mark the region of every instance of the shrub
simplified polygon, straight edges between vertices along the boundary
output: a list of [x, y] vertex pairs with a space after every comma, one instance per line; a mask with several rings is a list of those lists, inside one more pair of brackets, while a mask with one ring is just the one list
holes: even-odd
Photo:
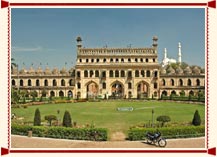
[[192, 124], [195, 126], [199, 126], [201, 124], [201, 120], [198, 110], [196, 110], [194, 114], [193, 121], [192, 119]]
[[158, 116], [156, 120], [162, 123], [161, 127], [162, 126], [163, 127], [165, 123], [171, 121], [171, 118], [169, 116], [161, 115], [163, 116]]
[[[200, 137], [205, 135], [205, 126], [184, 126], [180, 127], [166, 127], [158, 128], [158, 132], [159, 130], [164, 138], [179, 138], [196, 137]], [[144, 140], [146, 137], [146, 133], [148, 132], [152, 132], [152, 133], [156, 132], [156, 129], [152, 128], [133, 128], [128, 131], [128, 139], [133, 141], [140, 140]]]
[[54, 115], [48, 115], [46, 116], [45, 117], [45, 121], [46, 119], [49, 123], [51, 127], [52, 124], [52, 121], [55, 120], [57, 120], [57, 117]]
[[32, 136], [39, 137], [43, 137], [58, 138], [63, 139], [82, 140], [87, 140], [102, 141], [106, 141], [108, 132], [107, 129], [101, 128], [74, 128], [56, 127], [52, 127], [36, 126], [32, 126], [18, 125], [12, 124], [11, 128], [11, 132], [12, 134], [28, 136], [28, 131], [32, 130]]
[[35, 111], [34, 122], [34, 126], [40, 126], [41, 124], [41, 117], [39, 109], [37, 108]]
[[71, 115], [70, 114], [68, 111], [65, 111], [63, 119], [63, 126], [68, 127], [72, 127]]

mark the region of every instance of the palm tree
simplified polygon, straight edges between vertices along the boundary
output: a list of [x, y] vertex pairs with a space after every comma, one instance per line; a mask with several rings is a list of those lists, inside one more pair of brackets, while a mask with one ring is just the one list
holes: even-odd
[[13, 58], [11, 58], [11, 70], [13, 70], [16, 66], [17, 68], [17, 65], [14, 61], [16, 60]]

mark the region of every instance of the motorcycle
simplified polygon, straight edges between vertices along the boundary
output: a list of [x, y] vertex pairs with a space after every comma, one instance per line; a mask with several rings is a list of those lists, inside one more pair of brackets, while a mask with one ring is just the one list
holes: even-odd
[[167, 143], [166, 139], [161, 137], [161, 133], [159, 132], [153, 133], [155, 134], [148, 132], [146, 134], [146, 139], [148, 144], [154, 144], [159, 143], [157, 144], [161, 147], [165, 147], [167, 144]]

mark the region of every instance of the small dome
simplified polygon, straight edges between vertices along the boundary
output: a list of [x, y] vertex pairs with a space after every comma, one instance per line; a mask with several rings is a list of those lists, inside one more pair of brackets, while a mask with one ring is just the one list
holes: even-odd
[[200, 74], [201, 71], [196, 65], [192, 70], [193, 73], [196, 74]]
[[160, 73], [162, 74], [166, 74], [166, 68], [161, 68]]
[[158, 40], [158, 37], [157, 36], [153, 36], [153, 40]]
[[58, 74], [59, 72], [58, 68], [54, 68], [52, 71], [52, 74]]
[[78, 36], [76, 40], [77, 42], [81, 42], [82, 40], [80, 36]]
[[179, 74], [183, 74], [183, 70], [180, 66], [176, 69], [176, 73]]
[[71, 68], [71, 70], [70, 68], [68, 72], [70, 73], [73, 73], [75, 69], [74, 68]]
[[175, 72], [175, 71], [170, 65], [168, 69], [167, 68], [167, 73], [170, 74], [174, 74]]
[[184, 73], [187, 74], [191, 74], [192, 72], [192, 71], [188, 65], [184, 70]]
[[42, 68], [40, 67], [38, 67], [38, 69], [36, 71], [37, 74], [42, 74], [43, 72]]
[[60, 69], [60, 73], [62, 74], [66, 74], [67, 72], [66, 68], [64, 66], [61, 71]]
[[17, 74], [18, 72], [18, 68], [17, 67], [13, 67], [11, 73], [13, 74]]
[[21, 74], [26, 74], [27, 72], [27, 71], [24, 67], [18, 72]]
[[44, 72], [46, 73], [44, 74], [51, 74], [51, 71], [49, 67], [46, 67]]
[[201, 68], [201, 73], [204, 74], [205, 74], [205, 69], [203, 68]]
[[30, 74], [34, 74], [35, 73], [35, 69], [34, 71], [33, 67], [30, 67], [29, 71], [27, 72]]

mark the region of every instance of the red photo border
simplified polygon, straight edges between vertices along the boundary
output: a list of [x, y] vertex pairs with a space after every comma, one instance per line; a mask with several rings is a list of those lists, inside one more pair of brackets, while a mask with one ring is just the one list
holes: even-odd
[[[209, 74], [209, 8], [216, 8], [216, 0], [210, 1], [206, 3], [11, 3], [7, 1], [3, 0], [1, 0], [1, 9], [6, 8], [8, 9], [8, 19], [7, 17], [8, 23], [8, 148], [2, 148], [1, 146], [1, 155], [9, 154], [10, 153], [207, 153], [212, 155], [216, 155], [216, 148], [209, 148], [209, 113], [208, 115], [209, 109]], [[10, 150], [10, 106], [10, 96], [11, 98], [10, 91], [10, 74], [11, 70], [10, 65], [10, 57], [11, 59], [10, 53], [11, 49], [10, 44], [11, 38], [10, 34], [11, 32], [10, 28], [11, 22], [11, 15], [10, 6], [13, 7], [21, 6], [25, 7], [32, 6], [45, 6], [49, 7], [56, 6], [153, 6], [151, 7], [160, 6], [167, 6], [171, 7], [176, 6], [195, 6], [202, 7], [206, 8], [206, 79], [207, 77], [206, 86], [206, 103], [207, 107], [206, 111], [207, 113], [206, 117], [207, 121], [206, 122], [207, 126], [206, 131], [206, 144], [207, 148], [206, 149], [196, 150], [167, 150], [113, 150], [43, 150], [24, 150], [26, 149], [20, 150]]]

